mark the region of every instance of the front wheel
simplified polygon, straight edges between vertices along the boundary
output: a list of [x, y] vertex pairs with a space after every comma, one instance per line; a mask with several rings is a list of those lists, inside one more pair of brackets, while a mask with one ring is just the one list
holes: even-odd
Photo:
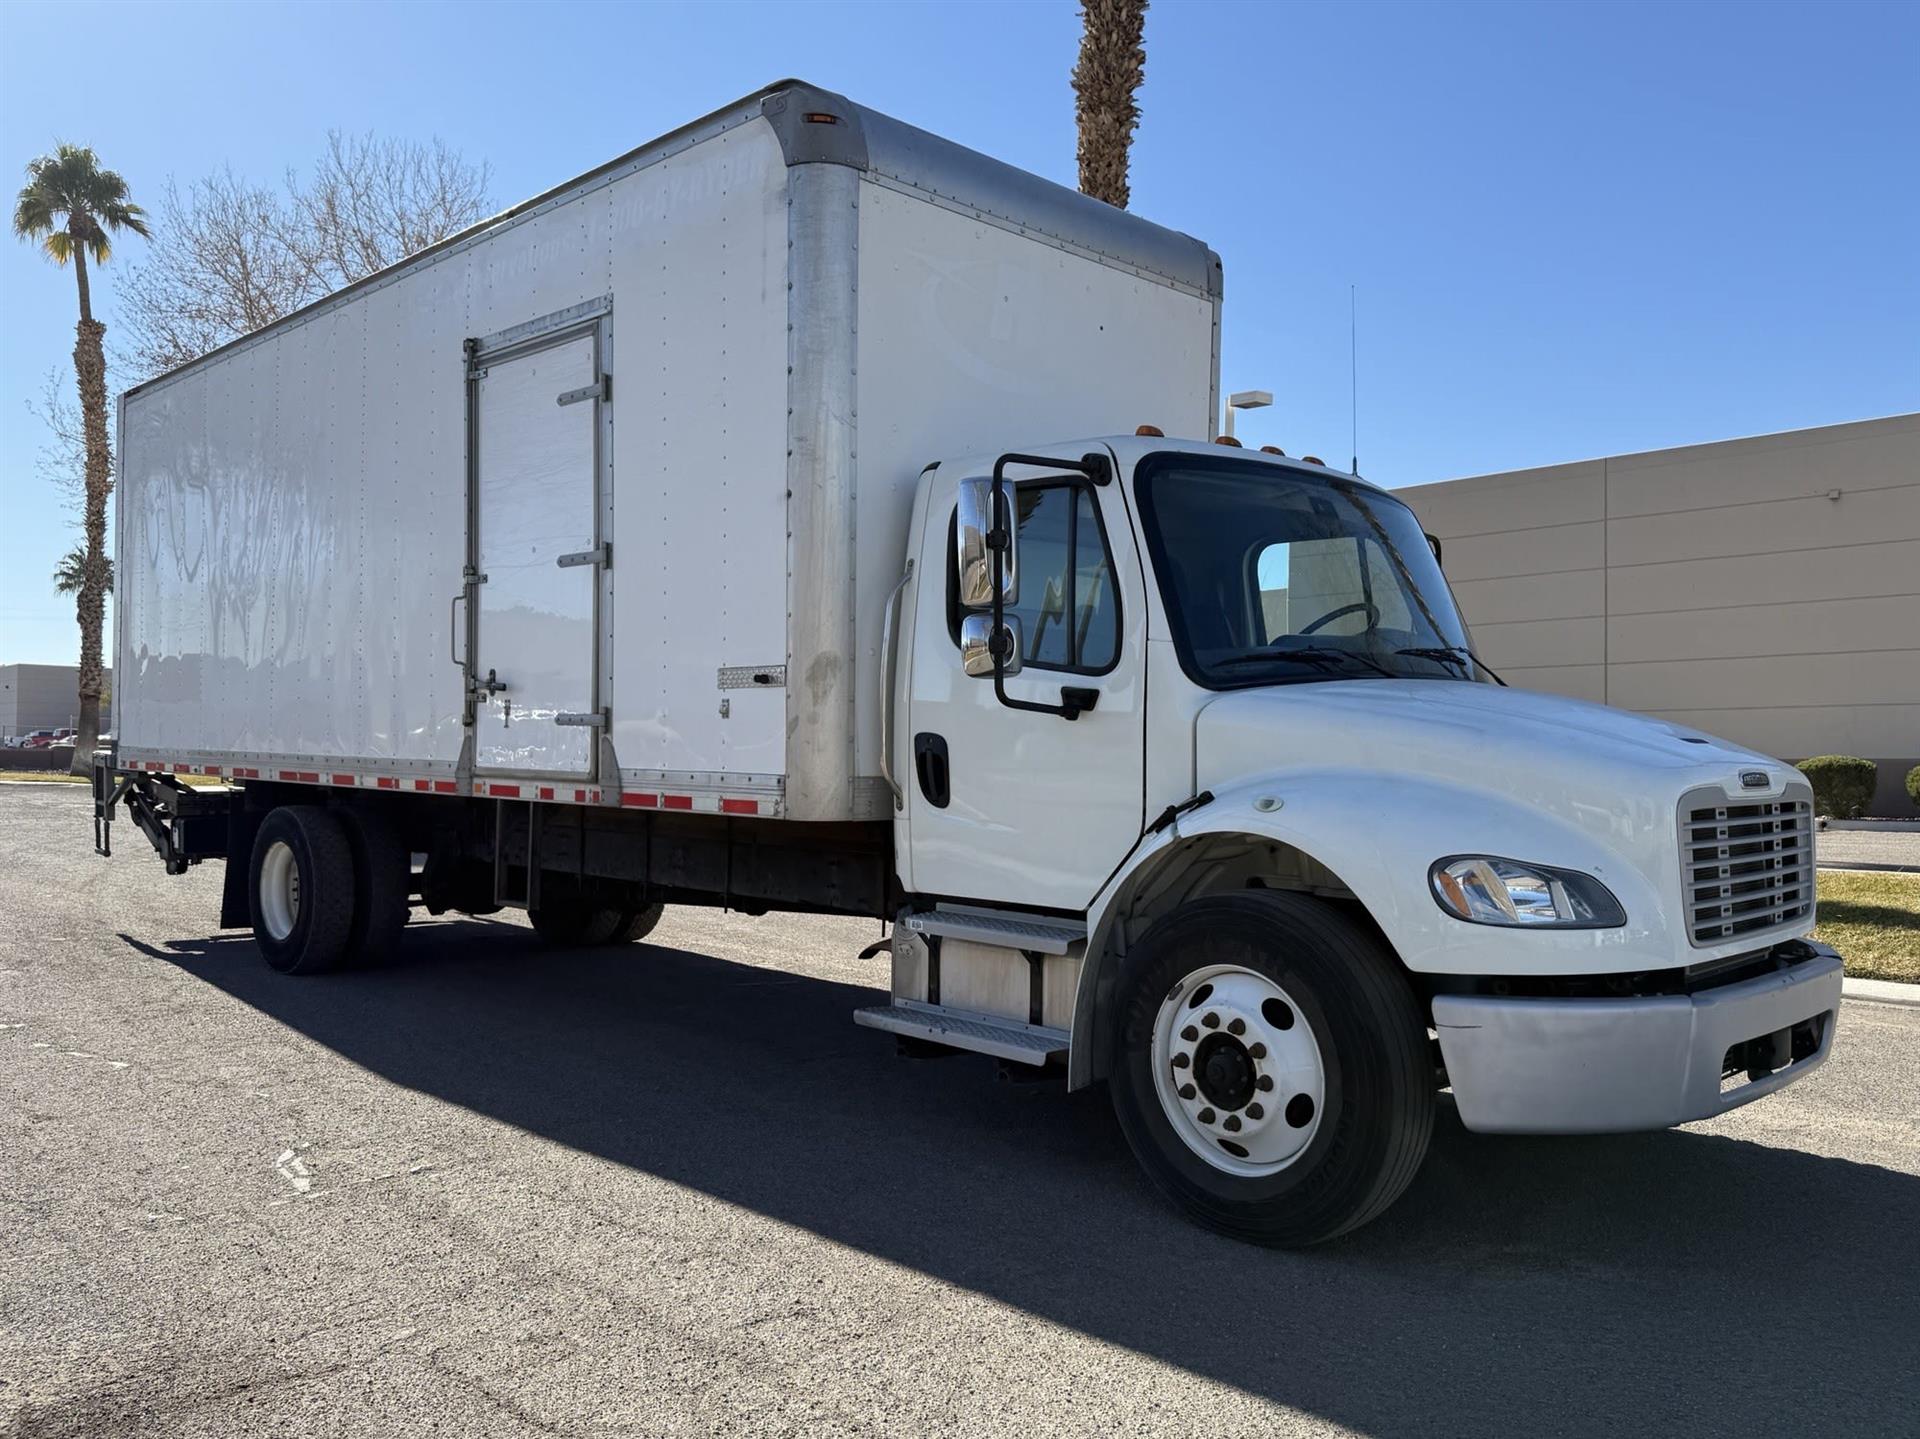
[[1197, 900], [1156, 923], [1120, 975], [1109, 1082], [1117, 1116], [1131, 1147], [1154, 1184], [1196, 1222], [1236, 1238], [1277, 1247], [1303, 1246], [1334, 1237], [1376, 1218], [1405, 1190], [1423, 1160], [1433, 1125], [1436, 1087], [1425, 1022], [1401, 967], [1377, 938], [1326, 903], [1289, 894], [1249, 892]]

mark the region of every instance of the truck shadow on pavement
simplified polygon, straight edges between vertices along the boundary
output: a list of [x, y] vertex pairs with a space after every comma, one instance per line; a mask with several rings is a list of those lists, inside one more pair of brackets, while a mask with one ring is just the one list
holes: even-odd
[[985, 1059], [906, 1061], [848, 1016], [875, 991], [652, 945], [554, 955], [513, 925], [445, 923], [411, 929], [404, 966], [307, 980], [272, 974], [245, 938], [131, 946], [168, 961], [386, 1079], [608, 1160], [666, 1178], [1183, 1369], [1371, 1433], [1442, 1432], [1910, 1432], [1917, 1399], [1913, 1363], [1920, 1228], [1920, 1179], [1886, 1169], [1693, 1132], [1572, 1140], [1476, 1138], [1443, 1109], [1430, 1160], [1412, 1189], [1381, 1222], [1303, 1254], [1260, 1251], [1194, 1229], [1161, 1204], [1138, 1175], [1100, 1091], [1067, 1095], [1057, 1084], [999, 1085]]

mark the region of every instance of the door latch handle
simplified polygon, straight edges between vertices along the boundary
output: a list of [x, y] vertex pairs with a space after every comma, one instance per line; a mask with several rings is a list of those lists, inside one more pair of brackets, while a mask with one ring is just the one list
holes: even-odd
[[476, 684], [476, 689], [484, 693], [488, 696], [509, 690], [508, 684], [499, 680], [495, 670], [490, 668], [485, 679]]

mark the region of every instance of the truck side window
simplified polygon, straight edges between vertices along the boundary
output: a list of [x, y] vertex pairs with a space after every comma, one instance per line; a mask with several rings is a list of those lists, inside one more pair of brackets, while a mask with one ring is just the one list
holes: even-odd
[[1078, 483], [1019, 486], [1017, 492], [1021, 601], [1008, 610], [1021, 618], [1024, 637], [1024, 662], [1027, 666], [1102, 674], [1118, 663], [1118, 602], [1111, 554], [1090, 487]]

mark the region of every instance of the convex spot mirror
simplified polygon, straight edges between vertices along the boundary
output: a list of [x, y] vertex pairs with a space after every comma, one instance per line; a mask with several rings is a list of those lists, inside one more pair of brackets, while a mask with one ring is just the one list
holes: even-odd
[[[995, 672], [992, 617], [985, 614], [969, 614], [962, 619], [960, 636], [963, 670], [969, 677], [992, 677]], [[1004, 674], [1012, 675], [1020, 672], [1024, 647], [1021, 621], [1018, 616], [1006, 615], [1000, 630], [1000, 650]]]
[[[990, 607], [993, 603], [994, 554], [991, 543], [996, 531], [993, 501], [993, 482], [988, 479], [966, 479], [959, 485], [956, 536], [959, 603], [970, 610]], [[1001, 594], [1004, 604], [1018, 603], [1017, 527], [1013, 515], [1014, 494], [1011, 485], [1003, 486], [1000, 533], [1004, 544], [1000, 558]]]

